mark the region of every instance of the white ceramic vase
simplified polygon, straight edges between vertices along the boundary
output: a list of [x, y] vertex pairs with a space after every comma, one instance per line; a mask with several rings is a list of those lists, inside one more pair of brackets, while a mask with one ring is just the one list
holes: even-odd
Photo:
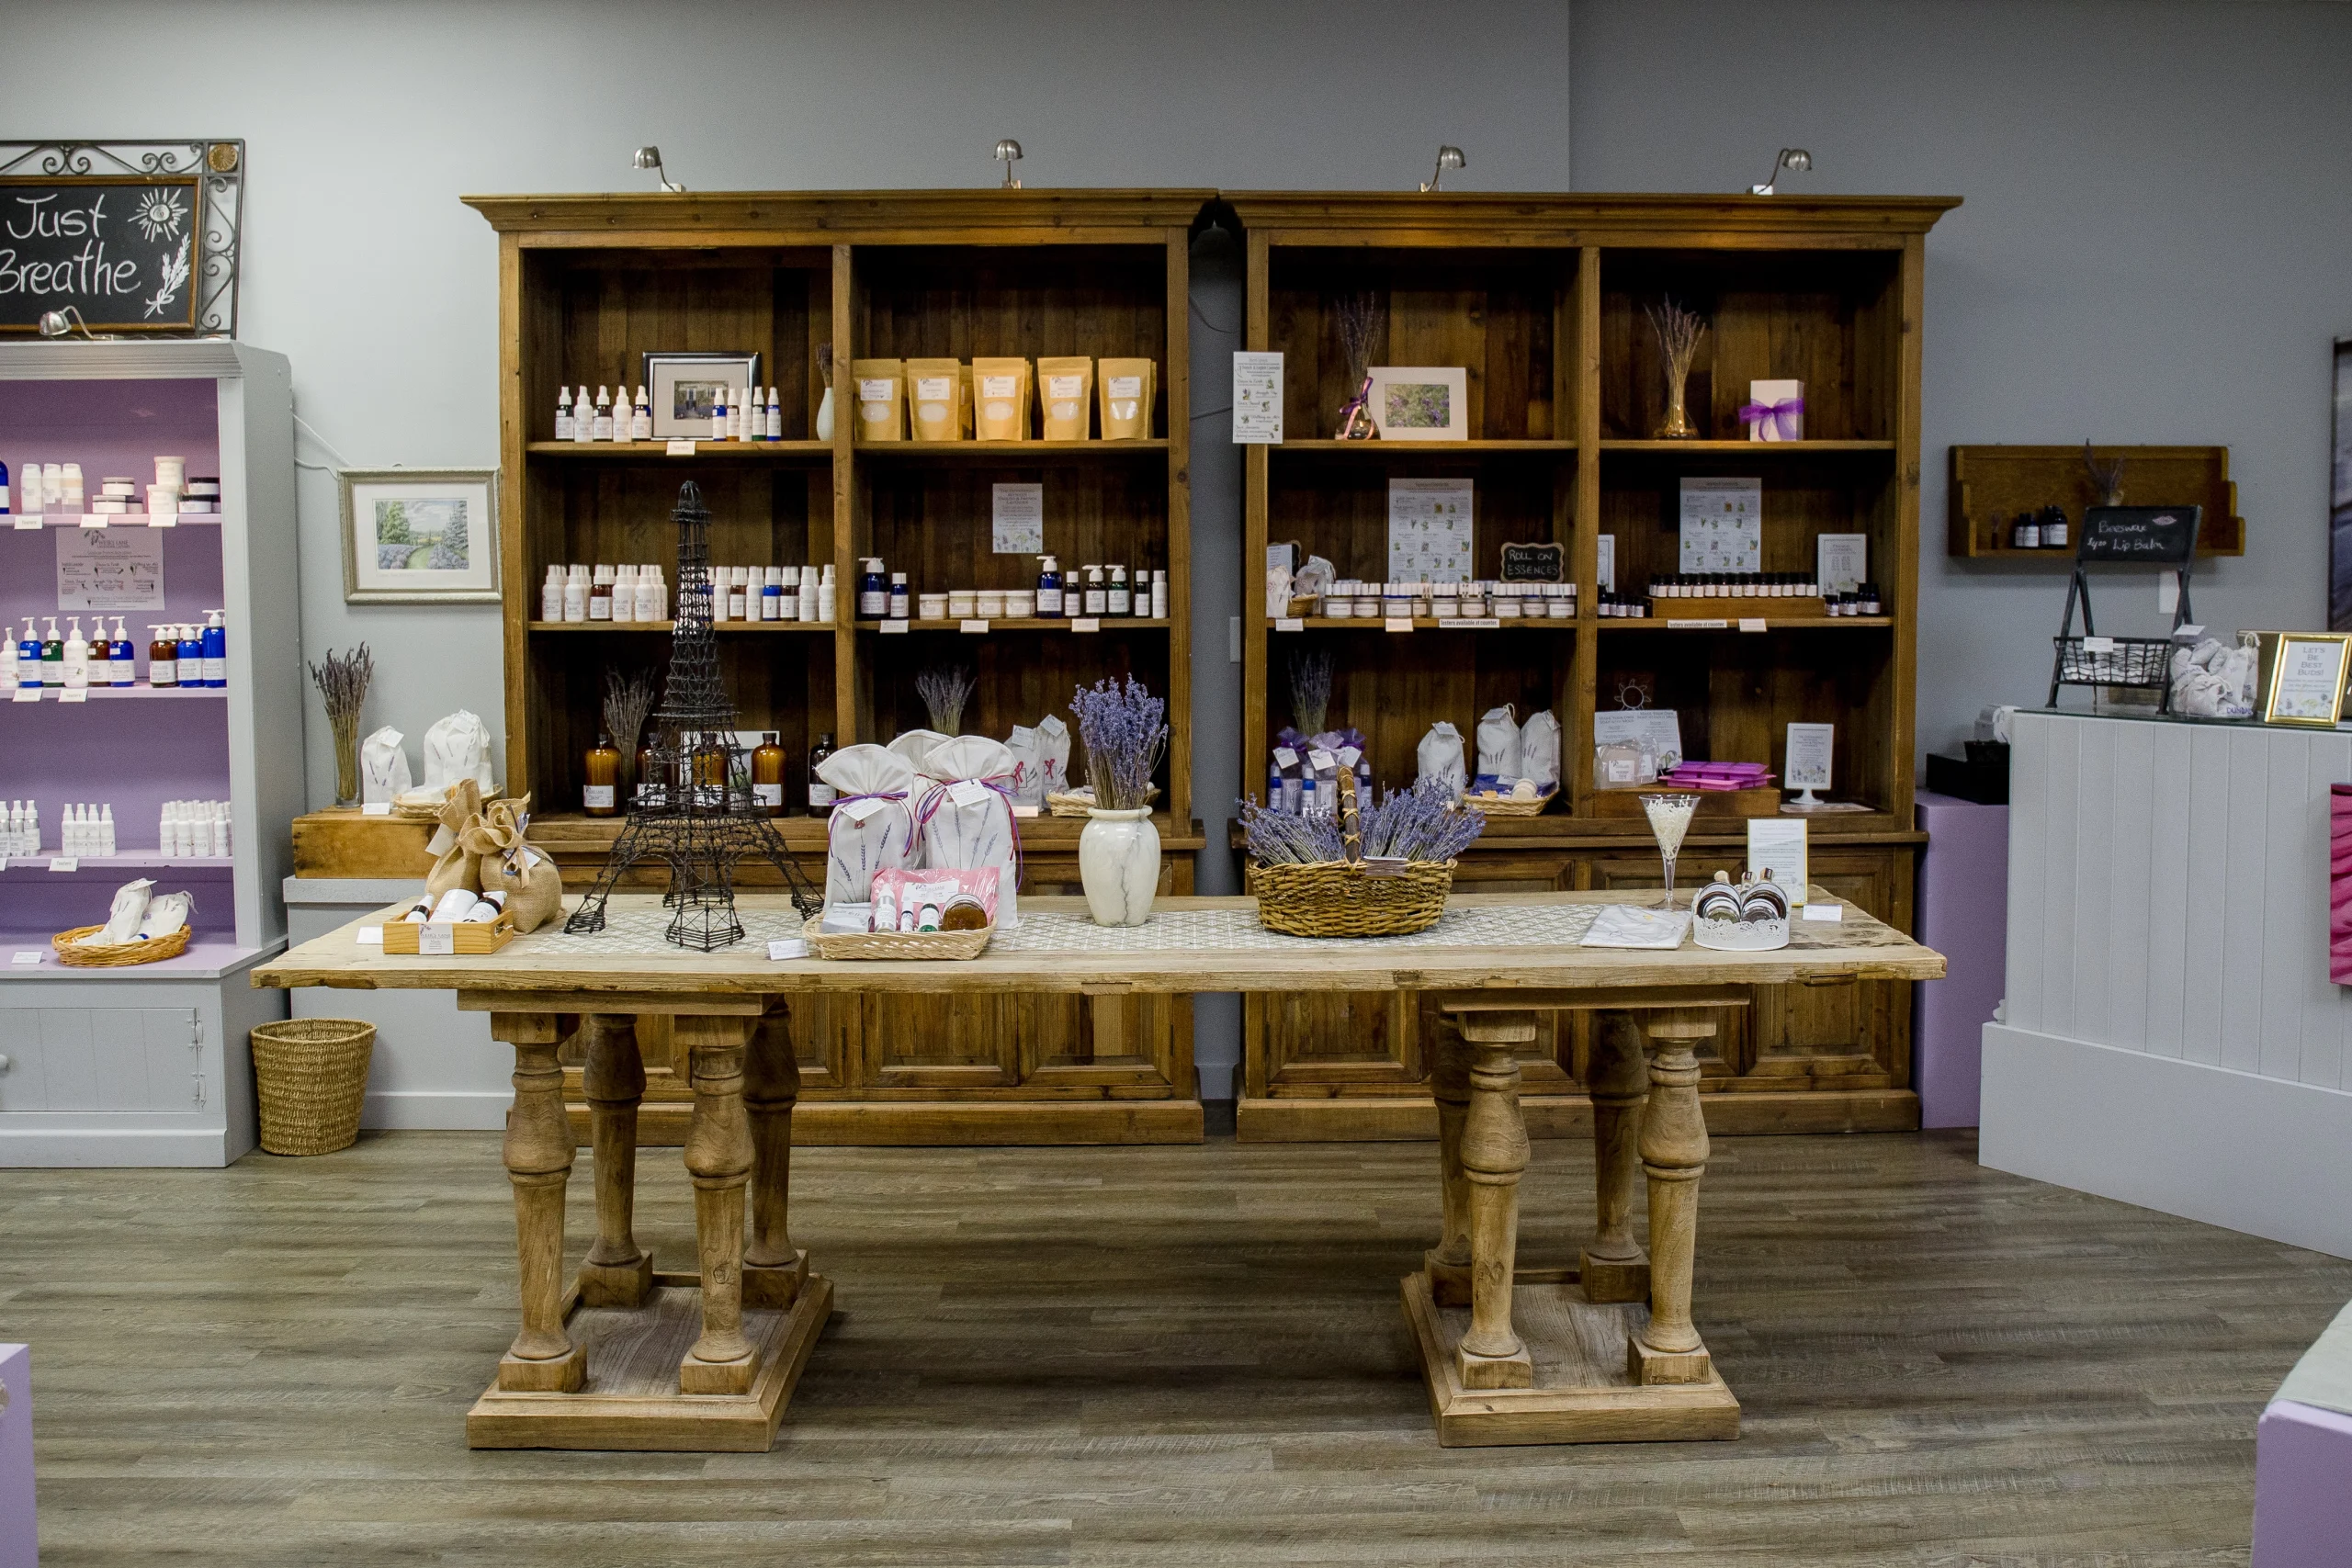
[[1148, 920], [1159, 881], [1160, 840], [1148, 807], [1127, 810], [1091, 809], [1078, 846], [1081, 882], [1092, 918], [1097, 924], [1114, 927], [1140, 926]]
[[815, 422], [815, 434], [818, 440], [823, 442], [831, 442], [834, 431], [834, 389], [829, 386], [824, 390]]

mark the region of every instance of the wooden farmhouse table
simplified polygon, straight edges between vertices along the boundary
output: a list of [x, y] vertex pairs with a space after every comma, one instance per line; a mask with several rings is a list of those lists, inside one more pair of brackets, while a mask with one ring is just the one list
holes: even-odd
[[[1441, 1236], [1401, 1288], [1443, 1445], [1734, 1438], [1739, 1413], [1690, 1314], [1698, 1199], [1709, 1150], [1695, 1053], [1714, 1032], [1703, 1010], [1746, 1005], [1750, 987], [1845, 978], [1938, 978], [1942, 958], [1849, 905], [1838, 922], [1799, 920], [1781, 951], [1621, 950], [1577, 945], [1600, 906], [1657, 897], [1631, 893], [1461, 895], [1428, 932], [1369, 940], [1300, 940], [1262, 931], [1250, 898], [1164, 897], [1144, 928], [1095, 927], [1078, 898], [1023, 899], [1021, 922], [973, 962], [853, 963], [768, 958], [768, 939], [797, 936], [801, 922], [781, 897], [743, 896], [744, 942], [707, 955], [666, 944], [659, 895], [616, 895], [603, 932], [572, 937], [553, 925], [487, 956], [388, 956], [361, 932], [400, 913], [394, 908], [304, 944], [254, 973], [255, 986], [450, 989], [515, 1051], [514, 1100], [503, 1149], [515, 1200], [523, 1326], [467, 1424], [472, 1446], [709, 1451], [765, 1450], [831, 1308], [831, 1288], [787, 1233], [790, 1121], [800, 1073], [783, 1024], [796, 995], [873, 991], [1150, 993], [1407, 990], [1430, 994], [1441, 1021], [1433, 1085], [1440, 1115]], [[1518, 1101], [1519, 1055], [1536, 1037], [1539, 1012], [1564, 1008], [1598, 1012], [1589, 1072], [1597, 1153], [1595, 1228], [1575, 1268], [1517, 1269], [1518, 1187], [1530, 1148]], [[657, 1273], [632, 1232], [636, 1111], [643, 1082], [635, 1019], [673, 1014], [675, 1041], [687, 1050], [695, 1103], [683, 1158], [695, 1188], [699, 1274]], [[564, 1202], [574, 1153], [557, 1053], [584, 1033], [598, 1237], [569, 1281], [563, 1268]], [[1649, 1188], [1646, 1238], [1630, 1224], [1637, 1169]]]

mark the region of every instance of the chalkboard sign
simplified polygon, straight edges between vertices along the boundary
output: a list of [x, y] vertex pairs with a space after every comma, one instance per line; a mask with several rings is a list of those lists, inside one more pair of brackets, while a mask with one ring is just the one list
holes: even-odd
[[116, 142], [0, 141], [0, 336], [36, 334], [44, 313], [72, 310], [91, 333], [101, 334], [234, 334], [244, 160], [242, 141], [191, 140]]
[[2201, 522], [2201, 505], [2168, 507], [2094, 507], [2086, 509], [2077, 551], [2078, 561], [2114, 561], [2164, 565], [2183, 565], [2193, 557]]
[[1566, 565], [1565, 546], [1558, 543], [1505, 543], [1501, 547], [1499, 581], [1506, 582], [1556, 583], [1564, 581]]

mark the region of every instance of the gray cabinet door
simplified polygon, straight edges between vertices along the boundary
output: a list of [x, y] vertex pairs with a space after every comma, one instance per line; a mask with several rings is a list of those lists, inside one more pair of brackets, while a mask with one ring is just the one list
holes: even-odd
[[198, 1010], [185, 1008], [0, 1008], [0, 1054], [8, 1059], [0, 1075], [0, 1111], [183, 1112], [201, 1108], [217, 1089], [217, 1067], [207, 1061], [205, 1032]]

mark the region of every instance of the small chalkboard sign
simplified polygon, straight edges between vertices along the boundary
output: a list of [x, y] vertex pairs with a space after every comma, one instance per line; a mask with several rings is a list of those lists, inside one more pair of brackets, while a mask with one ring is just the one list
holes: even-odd
[[1499, 581], [1518, 583], [1556, 583], [1565, 581], [1566, 546], [1559, 543], [1504, 543], [1501, 547]]
[[50, 311], [67, 315], [68, 330], [107, 334], [234, 334], [244, 162], [243, 141], [196, 139], [119, 142], [0, 141], [0, 336], [33, 335]]
[[2201, 505], [2186, 505], [2168, 507], [2093, 507], [2086, 510], [2077, 550], [2078, 561], [2130, 562], [2136, 564], [2179, 565], [2187, 563], [2194, 554], [2201, 522]]

